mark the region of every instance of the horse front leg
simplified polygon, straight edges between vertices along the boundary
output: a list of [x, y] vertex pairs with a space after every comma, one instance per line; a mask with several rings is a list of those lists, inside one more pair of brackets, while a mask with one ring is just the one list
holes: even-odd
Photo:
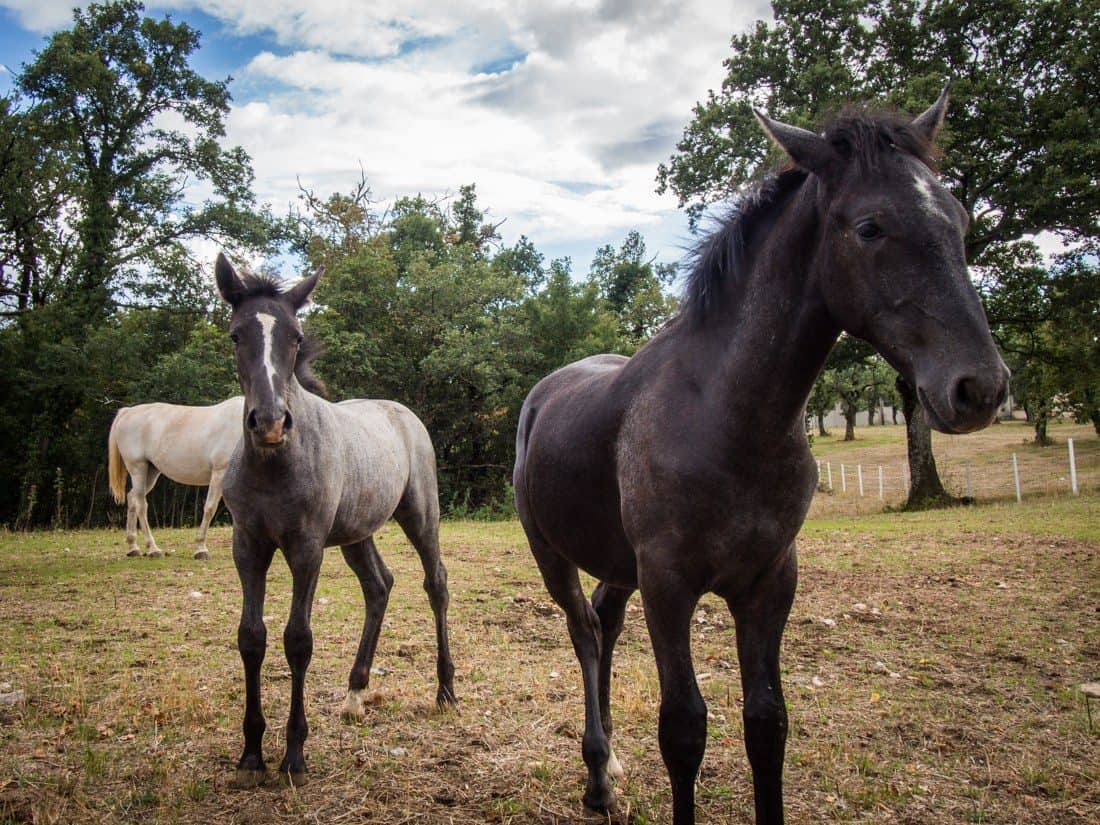
[[671, 782], [674, 825], [695, 825], [694, 785], [705, 749], [707, 724], [705, 703], [697, 686], [690, 648], [690, 621], [701, 593], [664, 566], [656, 566], [648, 576], [645, 566], [640, 569], [640, 582], [646, 621], [656, 660], [661, 692], [658, 733], [660, 750]]
[[249, 540], [238, 527], [233, 532], [233, 558], [242, 586], [242, 611], [238, 632], [238, 646], [245, 673], [246, 701], [243, 728], [245, 744], [236, 772], [237, 785], [241, 787], [253, 787], [263, 782], [266, 770], [262, 754], [262, 740], [266, 725], [262, 710], [260, 691], [260, 673], [266, 650], [266, 628], [263, 617], [267, 573], [274, 553], [274, 545]]
[[304, 703], [304, 688], [306, 673], [312, 657], [313, 639], [310, 623], [313, 602], [323, 555], [323, 546], [300, 546], [292, 550], [283, 548], [293, 579], [292, 598], [289, 619], [283, 635], [285, 654], [291, 671], [292, 683], [290, 711], [286, 729], [286, 752], [278, 770], [284, 780], [295, 787], [306, 782], [306, 768], [304, 756], [304, 744], [309, 732]]
[[793, 600], [797, 579], [797, 563], [793, 543], [785, 560], [771, 575], [759, 582], [748, 598], [729, 603], [735, 620], [738, 656], [744, 697], [743, 715], [745, 744], [753, 775], [755, 811], [757, 825], [782, 825], [784, 819], [782, 789], [782, 773], [788, 725], [787, 713], [781, 686], [779, 660], [781, 638]]

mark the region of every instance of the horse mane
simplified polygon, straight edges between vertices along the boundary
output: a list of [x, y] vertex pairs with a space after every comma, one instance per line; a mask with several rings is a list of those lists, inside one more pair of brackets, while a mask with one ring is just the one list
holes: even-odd
[[[725, 214], [716, 218], [717, 228], [698, 243], [688, 254], [689, 267], [681, 299], [681, 307], [676, 317], [697, 323], [708, 317], [721, 302], [727, 289], [744, 282], [745, 255], [749, 240], [763, 228], [771, 225], [789, 200], [809, 176], [807, 172], [789, 164], [746, 187], [735, 195]], [[857, 164], [862, 173], [874, 173], [886, 153], [895, 150], [910, 154], [934, 171], [935, 146], [914, 128], [908, 116], [894, 111], [846, 107], [828, 121], [823, 136], [841, 156]]]
[[301, 385], [307, 390], [322, 397], [327, 398], [328, 392], [325, 382], [312, 371], [312, 361], [324, 353], [323, 345], [311, 336], [306, 336], [301, 343], [294, 368], [295, 375]]
[[686, 278], [678, 316], [693, 322], [701, 321], [713, 312], [732, 283], [741, 283], [748, 239], [765, 223], [770, 223], [778, 212], [777, 206], [786, 202], [808, 177], [808, 173], [795, 167], [768, 175], [736, 194], [725, 215], [716, 218], [717, 228], [698, 243], [689, 253], [690, 266]]
[[[305, 336], [300, 345], [294, 367], [294, 373], [300, 384], [307, 390], [322, 397], [327, 397], [328, 392], [325, 382], [312, 371], [312, 362], [324, 353], [324, 346], [311, 336]], [[273, 275], [245, 270], [237, 273], [245, 289], [239, 293], [236, 300], [258, 297], [279, 298], [286, 290], [285, 281]]]

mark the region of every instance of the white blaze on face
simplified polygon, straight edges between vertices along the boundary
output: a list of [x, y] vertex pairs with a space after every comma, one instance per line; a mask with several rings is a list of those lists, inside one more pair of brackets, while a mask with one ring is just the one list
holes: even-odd
[[921, 164], [914, 173], [914, 184], [926, 212], [931, 215], [949, 219], [947, 215], [936, 200], [935, 189], [939, 187], [939, 183], [935, 180], [930, 171]]
[[275, 368], [272, 361], [273, 341], [273, 336], [276, 320], [274, 316], [264, 313], [257, 313], [256, 317], [262, 327], [263, 341], [263, 361], [269, 380], [273, 397], [275, 394]]

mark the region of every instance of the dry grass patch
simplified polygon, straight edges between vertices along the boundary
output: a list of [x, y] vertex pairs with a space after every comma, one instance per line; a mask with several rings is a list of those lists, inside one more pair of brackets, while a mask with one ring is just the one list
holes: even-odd
[[[396, 579], [372, 677], [375, 704], [362, 726], [341, 722], [339, 711], [362, 620], [360, 588], [336, 552], [326, 557], [314, 617], [315, 653], [307, 684], [309, 785], [238, 791], [229, 786], [242, 742], [243, 678], [235, 641], [240, 595], [225, 529], [212, 531], [210, 563], [190, 559], [190, 531], [165, 532], [162, 544], [181, 552], [164, 560], [124, 559], [122, 534], [101, 531], [0, 536], [0, 680], [26, 692], [24, 705], [0, 707], [0, 822], [209, 822], [546, 823], [600, 822], [580, 809], [584, 778], [579, 739], [583, 721], [579, 675], [561, 612], [549, 601], [516, 523], [444, 525], [443, 548], [451, 576], [451, 627], [460, 709], [441, 713], [434, 708], [434, 634], [417, 558], [396, 528], [387, 527], [378, 543]], [[1070, 687], [1100, 675], [1100, 531], [1093, 499], [923, 514], [809, 522], [802, 538], [802, 580], [784, 649], [785, 682], [792, 723], [786, 775], [791, 822], [967, 822], [1085, 823], [1100, 820], [1100, 730], [1089, 733], [1083, 703]], [[740, 700], [732, 622], [719, 600], [706, 598], [695, 618], [695, 660], [710, 712], [708, 749], [699, 783], [700, 822], [751, 821], [751, 786], [741, 738]], [[668, 786], [656, 742], [657, 681], [637, 596], [618, 650], [614, 688], [615, 746], [628, 774], [620, 789], [620, 822], [667, 822], [670, 816]], [[285, 565], [275, 562], [268, 587], [269, 649], [263, 672], [269, 766], [281, 759], [290, 677], [280, 645], [291, 589]]]

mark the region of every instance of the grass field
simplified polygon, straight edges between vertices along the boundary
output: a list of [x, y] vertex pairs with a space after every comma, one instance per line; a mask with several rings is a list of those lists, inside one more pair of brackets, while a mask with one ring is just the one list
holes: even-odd
[[[236, 790], [230, 784], [242, 741], [243, 679], [235, 642], [240, 597], [225, 527], [212, 531], [208, 564], [190, 559], [191, 530], [162, 532], [161, 545], [181, 551], [167, 559], [125, 559], [122, 532], [0, 534], [0, 680], [25, 693], [24, 703], [0, 706], [0, 822], [281, 823], [587, 823], [580, 802], [584, 781], [579, 738], [583, 718], [579, 675], [561, 613], [548, 601], [516, 522], [445, 524], [442, 544], [451, 575], [451, 623], [460, 709], [442, 714], [433, 708], [434, 642], [415, 555], [392, 525], [378, 542], [396, 578], [372, 682], [375, 703], [364, 726], [342, 722], [338, 713], [363, 618], [359, 587], [335, 551], [326, 558], [314, 616], [315, 653], [307, 684], [309, 785]], [[785, 640], [783, 665], [791, 728], [786, 767], [787, 810], [791, 823], [1091, 823], [1100, 821], [1100, 705], [1090, 733], [1077, 683], [1100, 678], [1100, 500], [1093, 495], [919, 513], [811, 519], [802, 534], [800, 589]], [[696, 665], [710, 712], [707, 752], [698, 785], [699, 822], [751, 822], [751, 782], [741, 740], [740, 695], [731, 620], [719, 601], [707, 597], [695, 618]], [[613, 698], [616, 750], [626, 767], [617, 821], [668, 822], [668, 786], [656, 741], [657, 680], [636, 595], [617, 654]], [[289, 698], [289, 674], [280, 644], [290, 591], [286, 566], [276, 561], [268, 585], [269, 648], [263, 679], [269, 764], [279, 762]]]

